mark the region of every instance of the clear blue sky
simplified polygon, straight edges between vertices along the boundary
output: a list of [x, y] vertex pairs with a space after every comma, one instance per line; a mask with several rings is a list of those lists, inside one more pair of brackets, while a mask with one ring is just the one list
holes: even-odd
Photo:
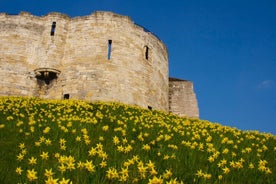
[[169, 56], [170, 76], [193, 81], [200, 109], [200, 118], [245, 130], [256, 130], [276, 134], [276, 13], [276, 0], [270, 0], [171, 0], [0, 0], [0, 12], [6, 12], [12, 14], [17, 14], [21, 11], [27, 11], [35, 15], [43, 15], [54, 11], [64, 13], [72, 17], [87, 15], [97, 10], [111, 11], [120, 14], [130, 16], [134, 22], [145, 27], [158, 36], [168, 46]]

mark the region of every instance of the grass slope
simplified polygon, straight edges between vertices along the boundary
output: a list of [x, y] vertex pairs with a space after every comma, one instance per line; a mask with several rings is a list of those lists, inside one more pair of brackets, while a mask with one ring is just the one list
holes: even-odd
[[132, 106], [115, 103], [93, 103], [70, 100], [44, 100], [33, 98], [9, 97], [0, 97], [0, 183], [152, 183], [236, 183], [276, 183], [276, 135], [265, 134], [254, 131], [243, 131], [202, 120], [183, 118], [170, 114], [158, 111], [151, 111]]

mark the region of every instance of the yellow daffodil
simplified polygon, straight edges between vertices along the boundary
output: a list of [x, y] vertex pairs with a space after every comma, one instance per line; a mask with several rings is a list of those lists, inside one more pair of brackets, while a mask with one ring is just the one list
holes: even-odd
[[209, 156], [208, 159], [208, 160], [210, 163], [214, 162], [215, 158], [213, 156]]
[[88, 152], [89, 154], [89, 156], [95, 156], [97, 153], [97, 149], [92, 147]]
[[150, 178], [148, 184], [163, 184], [163, 180], [160, 176], [159, 178], [155, 176], [151, 179]]
[[43, 131], [44, 134], [48, 134], [50, 132], [51, 128], [50, 127], [46, 127]]
[[45, 142], [46, 145], [48, 146], [52, 144], [52, 141], [50, 139], [46, 139]]
[[52, 167], [51, 169], [47, 170], [49, 169], [45, 169], [44, 176], [46, 176], [48, 178], [54, 175], [53, 171], [52, 173]]
[[142, 149], [146, 151], [148, 151], [152, 148], [147, 144], [146, 144], [142, 146]]
[[31, 170], [27, 170], [27, 177], [29, 181], [33, 181], [38, 179], [37, 174], [37, 172], [33, 169]]
[[103, 168], [107, 166], [107, 162], [105, 161], [103, 161], [99, 164], [101, 168]]
[[172, 176], [172, 174], [171, 170], [166, 170], [163, 174], [163, 178], [168, 179]]
[[204, 174], [202, 170], [200, 170], [202, 169], [198, 170], [196, 174], [198, 177], [202, 177]]
[[66, 169], [70, 170], [74, 170], [75, 168], [75, 163], [71, 161], [70, 161], [65, 164], [67, 165]]
[[106, 125], [102, 127], [102, 130], [106, 132], [107, 130], [108, 132], [109, 127], [110, 126]]
[[59, 181], [59, 184], [69, 184], [70, 180], [71, 179], [67, 179], [67, 181], [65, 178], [61, 178], [63, 179]]
[[88, 160], [84, 163], [84, 167], [91, 173], [95, 172], [95, 167], [92, 162], [93, 161], [88, 161]]
[[115, 179], [119, 177], [119, 175], [117, 171], [114, 167], [110, 167], [112, 168], [108, 168], [108, 170], [106, 172], [106, 177], [109, 179]]
[[20, 143], [19, 146], [20, 149], [24, 149], [25, 148], [25, 144], [24, 143]]
[[254, 164], [251, 162], [248, 167], [249, 169], [253, 169], [254, 168]]
[[118, 145], [120, 142], [118, 137], [116, 136], [114, 136], [113, 139], [113, 143], [116, 145]]
[[20, 168], [22, 167], [18, 167], [16, 168], [16, 172], [18, 175], [22, 175], [20, 174], [24, 171]]
[[17, 155], [17, 160], [19, 161], [23, 160], [24, 156], [24, 154], [19, 153], [21, 154]]
[[230, 171], [231, 170], [227, 167], [225, 167], [222, 169], [224, 174], [228, 174]]
[[41, 160], [47, 160], [49, 156], [48, 153], [49, 152], [41, 152], [43, 153], [39, 156], [43, 159]]
[[45, 179], [45, 184], [58, 184], [58, 180], [60, 179], [55, 179], [51, 177], [48, 177], [46, 181]]
[[62, 164], [58, 166], [59, 171], [62, 173], [64, 173], [66, 170], [66, 166], [63, 164]]
[[34, 165], [37, 164], [37, 159], [33, 157], [32, 157], [28, 159], [30, 165]]
[[67, 141], [63, 138], [60, 138], [59, 143], [61, 144], [65, 144], [66, 142]]
[[212, 175], [207, 173], [203, 175], [203, 178], [206, 179], [211, 179], [212, 177]]

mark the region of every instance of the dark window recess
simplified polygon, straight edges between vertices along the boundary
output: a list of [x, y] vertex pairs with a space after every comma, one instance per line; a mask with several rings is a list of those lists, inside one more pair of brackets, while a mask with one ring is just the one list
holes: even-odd
[[148, 109], [151, 110], [152, 110], [152, 106], [148, 106]]
[[63, 97], [65, 99], [69, 99], [70, 97], [70, 95], [68, 94], [64, 94]]
[[149, 58], [149, 47], [147, 46], [145, 46], [144, 51], [144, 56], [147, 61]]
[[56, 22], [54, 22], [52, 23], [51, 32], [51, 36], [54, 36], [55, 32], [56, 24]]
[[39, 73], [41, 74], [36, 76], [37, 80], [42, 81], [44, 81], [45, 84], [49, 85], [51, 82], [52, 81], [55, 79], [57, 79], [57, 73], [49, 71], [42, 71]]
[[111, 58], [112, 42], [112, 40], [108, 40], [108, 60], [112, 59]]

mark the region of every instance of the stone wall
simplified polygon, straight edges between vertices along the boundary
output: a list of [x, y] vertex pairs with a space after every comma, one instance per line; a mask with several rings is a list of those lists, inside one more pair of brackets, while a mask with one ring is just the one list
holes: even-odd
[[178, 79], [174, 78], [170, 78], [169, 81], [169, 111], [181, 116], [194, 117], [199, 117], [199, 111], [197, 103], [196, 95], [195, 95], [192, 82], [185, 80]]
[[[37, 96], [42, 98], [59, 99], [65, 96], [71, 98], [95, 101], [99, 100], [110, 101], [118, 101], [130, 104], [135, 104], [144, 107], [150, 106], [155, 109], [168, 110], [168, 59], [166, 46], [155, 36], [134, 23], [129, 17], [116, 14], [109, 12], [96, 12], [88, 16], [71, 18], [65, 15], [57, 13], [51, 13], [42, 17], [38, 17], [25, 12], [15, 15], [0, 14], [0, 76], [2, 80], [0, 82], [0, 95], [4, 95]], [[108, 59], [108, 51], [110, 55]]]
[[191, 82], [176, 80], [168, 80], [168, 55], [166, 46], [154, 35], [144, 28], [134, 23], [129, 17], [107, 12], [96, 12], [87, 16], [71, 18], [63, 14], [53, 13], [40, 17], [32, 15], [26, 12], [22, 12], [18, 15], [8, 15], [4, 13], [0, 13], [0, 79], [0, 95], [25, 96], [34, 96], [49, 99], [58, 99], [69, 98], [93, 101], [117, 101], [129, 104], [135, 104], [145, 108], [150, 108], [174, 112], [180, 115], [198, 117], [197, 103]]

